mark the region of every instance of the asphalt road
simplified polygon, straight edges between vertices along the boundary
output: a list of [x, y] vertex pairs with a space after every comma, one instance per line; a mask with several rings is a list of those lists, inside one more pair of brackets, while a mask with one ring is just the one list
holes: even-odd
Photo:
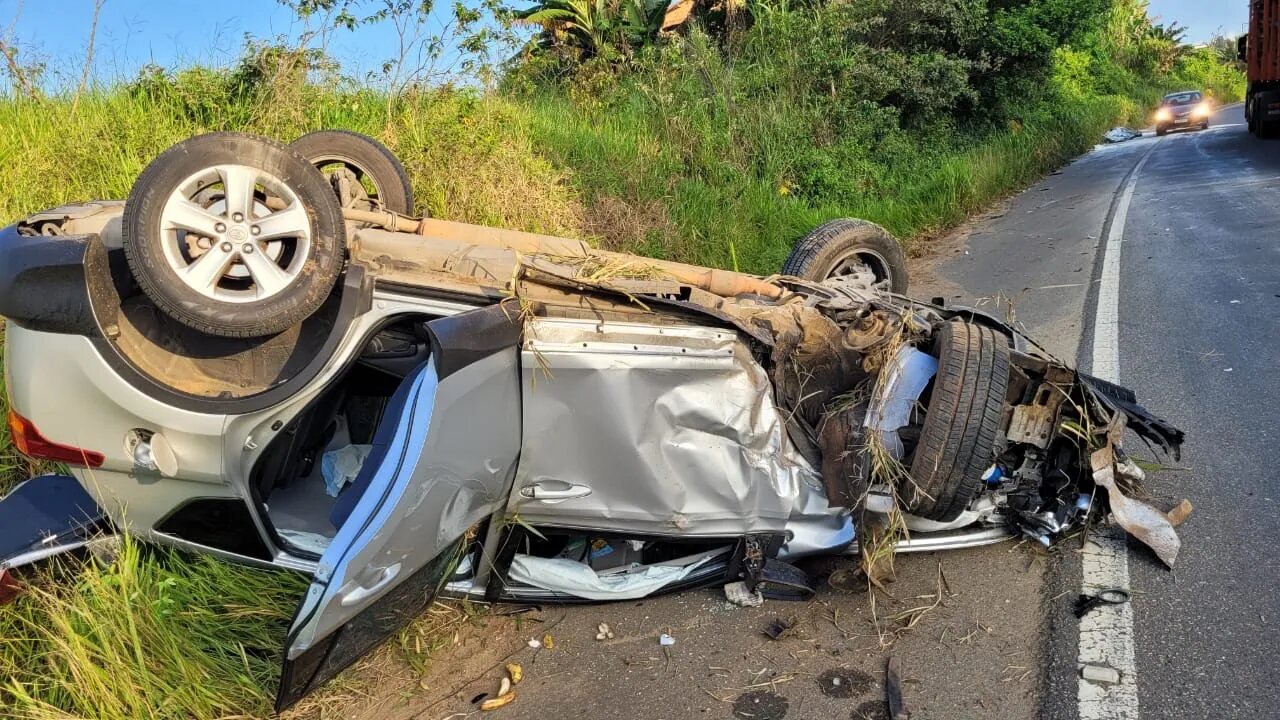
[[[1280, 674], [1279, 492], [1269, 463], [1280, 435], [1279, 328], [1272, 313], [1280, 308], [1280, 202], [1280, 141], [1264, 143], [1247, 136], [1239, 107], [1218, 112], [1212, 129], [1100, 147], [941, 241], [932, 255], [913, 264], [912, 294], [1007, 311], [1054, 354], [1089, 368], [1103, 247], [1125, 182], [1143, 158], [1123, 227], [1119, 290], [1119, 376], [1148, 407], [1189, 431], [1181, 470], [1162, 471], [1149, 479], [1154, 502], [1167, 508], [1186, 496], [1197, 508], [1181, 532], [1184, 544], [1176, 571], [1165, 570], [1145, 548], [1129, 543], [1138, 708], [1142, 718], [1280, 718], [1275, 687]], [[454, 647], [437, 655], [425, 677], [401, 677], [398, 692], [381, 692], [350, 716], [373, 719], [458, 717], [474, 711], [473, 697], [493, 690], [506, 657], [524, 663], [526, 679], [504, 717], [748, 718], [878, 718], [886, 657], [896, 656], [905, 664], [905, 693], [914, 718], [1009, 718], [1078, 719], [1077, 621], [1069, 611], [1081, 584], [1079, 548], [1063, 545], [1051, 557], [1008, 543], [962, 552], [902, 557], [892, 598], [823, 588], [810, 604], [770, 602], [758, 609], [732, 608], [714, 588], [633, 603], [547, 609], [515, 618], [490, 617], [485, 628], [461, 633]], [[777, 642], [765, 638], [761, 629], [778, 618], [795, 621], [795, 630]], [[524, 643], [549, 631], [557, 640], [554, 650], [531, 650]], [[611, 623], [615, 638], [595, 640], [599, 622]], [[657, 644], [662, 632], [677, 639], [671, 648]], [[849, 692], [829, 693], [835, 676]], [[1100, 717], [1135, 717], [1120, 710]]]
[[1128, 221], [1122, 263], [1120, 377], [1189, 433], [1184, 472], [1164, 475], [1156, 489], [1164, 498], [1190, 497], [1198, 509], [1184, 533], [1185, 546], [1175, 572], [1163, 571], [1149, 555], [1131, 554], [1132, 583], [1144, 593], [1135, 599], [1139, 697], [1144, 717], [1204, 717], [1255, 718], [1280, 716], [1276, 684], [1280, 674], [1280, 489], [1275, 465], [1280, 437], [1280, 322], [1280, 201], [1280, 143], [1259, 141], [1247, 134], [1239, 108], [1218, 114], [1219, 127], [1207, 133], [1169, 136], [1156, 148], [1138, 180]]
[[[1279, 326], [1274, 318], [1280, 307], [1280, 143], [1258, 141], [1247, 134], [1240, 106], [1217, 112], [1211, 130], [1144, 138], [1095, 152], [1019, 196], [999, 216], [981, 223], [933, 268], [934, 282], [966, 300], [1000, 295], [1018, 297], [1016, 317], [1066, 357], [1077, 355], [1088, 368], [1100, 266], [1099, 239], [1126, 174], [1150, 153], [1137, 175], [1124, 225], [1119, 275], [1119, 380], [1137, 391], [1140, 401], [1189, 432], [1181, 469], [1156, 473], [1148, 484], [1155, 503], [1167, 508], [1185, 496], [1197, 509], [1181, 532], [1184, 544], [1176, 570], [1167, 571], [1149, 551], [1131, 541], [1128, 558], [1133, 606], [1138, 707], [1140, 718], [1280, 718], [1275, 681], [1280, 674], [1280, 561], [1275, 550], [1280, 539], [1280, 492], [1271, 463], [1280, 435]], [[1076, 622], [1065, 609], [1079, 588], [1079, 560], [1067, 553], [1046, 587], [1046, 609], [1048, 632], [1042, 718], [1076, 718]]]

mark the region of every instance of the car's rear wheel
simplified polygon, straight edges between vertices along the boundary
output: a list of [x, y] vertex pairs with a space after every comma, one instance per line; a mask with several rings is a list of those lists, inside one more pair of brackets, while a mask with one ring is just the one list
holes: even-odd
[[299, 153], [320, 170], [329, 181], [342, 207], [364, 210], [386, 210], [407, 215], [412, 214], [414, 209], [414, 196], [411, 182], [403, 164], [386, 146], [369, 136], [345, 130], [322, 130], [298, 137], [289, 147]]
[[982, 475], [995, 458], [1009, 376], [1010, 352], [1008, 338], [990, 327], [954, 320], [942, 326], [936, 344], [938, 367], [910, 470], [915, 486], [904, 493], [908, 510], [916, 515], [942, 522], [954, 520], [982, 490]]
[[145, 293], [162, 311], [182, 323], [213, 336], [256, 337], [277, 333], [302, 321], [323, 304], [342, 269], [345, 233], [341, 211], [326, 178], [300, 155], [270, 140], [242, 133], [210, 133], [178, 143], [152, 161], [135, 182], [123, 214], [124, 247], [130, 268]]
[[820, 282], [830, 278], [870, 272], [874, 275], [875, 283], [891, 292], [902, 294], [907, 291], [908, 279], [904, 254], [897, 240], [882, 226], [863, 220], [846, 218], [829, 221], [816, 228], [796, 243], [780, 271], [784, 274]]

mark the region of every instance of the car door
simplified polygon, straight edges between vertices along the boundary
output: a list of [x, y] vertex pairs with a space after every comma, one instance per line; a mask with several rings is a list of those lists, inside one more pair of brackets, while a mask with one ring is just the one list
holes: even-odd
[[313, 581], [297, 612], [287, 638], [277, 708], [285, 709], [342, 670], [425, 609], [455, 562], [467, 529], [505, 506], [519, 453], [521, 429], [518, 314], [493, 306], [430, 322], [431, 357], [409, 376], [384, 414], [382, 423], [393, 423], [385, 449], [375, 458], [364, 483], [359, 477], [344, 493], [359, 493], [330, 545], [320, 560]]

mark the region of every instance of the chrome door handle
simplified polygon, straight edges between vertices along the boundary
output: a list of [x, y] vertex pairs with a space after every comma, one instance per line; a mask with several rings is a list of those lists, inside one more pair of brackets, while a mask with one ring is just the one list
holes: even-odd
[[557, 483], [561, 487], [553, 487], [543, 483], [533, 483], [520, 488], [520, 494], [522, 498], [552, 503], [589, 496], [592, 492], [591, 488], [584, 485]]
[[343, 596], [340, 601], [341, 606], [348, 607], [355, 605], [374, 595], [391, 583], [399, 574], [401, 567], [400, 562], [381, 569], [376, 580], [369, 586], [358, 586]]

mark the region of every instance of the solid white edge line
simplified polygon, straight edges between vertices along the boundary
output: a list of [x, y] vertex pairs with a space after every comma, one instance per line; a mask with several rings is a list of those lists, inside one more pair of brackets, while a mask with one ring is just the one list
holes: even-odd
[[[1139, 720], [1134, 637], [1134, 617], [1131, 603], [1099, 606], [1080, 620], [1077, 666], [1092, 665], [1109, 667], [1119, 671], [1119, 683], [1109, 685], [1092, 682], [1081, 677], [1078, 681], [1078, 713], [1080, 720]], [[1091, 375], [1116, 383], [1119, 379], [1119, 345], [1118, 338], [1120, 265], [1125, 223], [1139, 173], [1160, 141], [1156, 141], [1135, 165], [1124, 185], [1106, 237], [1094, 325]], [[1123, 530], [1114, 524], [1094, 528], [1082, 555], [1082, 594], [1094, 594], [1103, 589], [1115, 587], [1128, 589], [1127, 539]]]

